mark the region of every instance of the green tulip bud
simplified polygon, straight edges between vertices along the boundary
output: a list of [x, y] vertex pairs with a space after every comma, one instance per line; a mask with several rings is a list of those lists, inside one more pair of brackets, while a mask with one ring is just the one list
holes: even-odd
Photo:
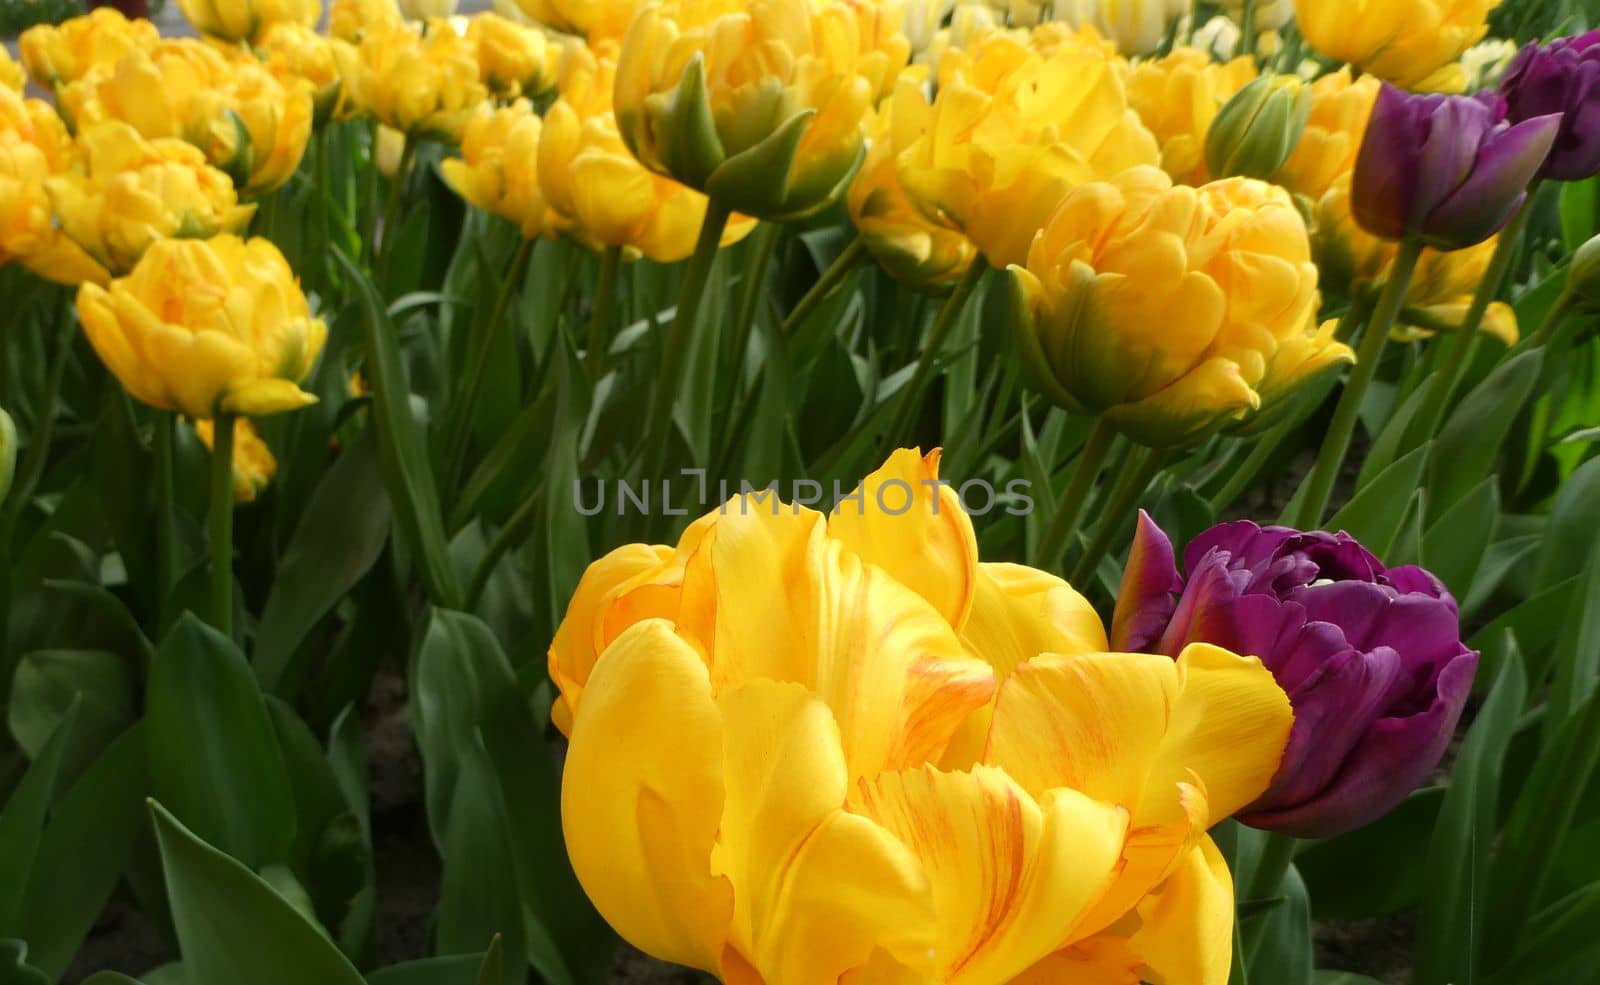
[[1205, 140], [1205, 155], [1208, 172], [1212, 179], [1240, 176], [1266, 180], [1279, 170], [1293, 152], [1303, 135], [1311, 105], [1311, 91], [1299, 77], [1290, 75], [1268, 75], [1260, 77], [1243, 88], [1224, 105], [1210, 127]]
[[1575, 253], [1568, 274], [1568, 289], [1576, 302], [1585, 308], [1600, 309], [1600, 234], [1586, 241]]
[[14, 477], [18, 443], [17, 433], [13, 419], [6, 411], [0, 408], [0, 502], [4, 502], [10, 491]]

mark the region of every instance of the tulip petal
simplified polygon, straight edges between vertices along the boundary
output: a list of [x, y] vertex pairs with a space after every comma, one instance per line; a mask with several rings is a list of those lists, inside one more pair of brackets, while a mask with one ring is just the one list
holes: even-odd
[[1243, 376], [1236, 362], [1221, 357], [1208, 359], [1170, 385], [1141, 400], [1112, 407], [1104, 411], [1104, 417], [1133, 440], [1155, 447], [1166, 447], [1192, 440], [1216, 424], [1238, 418], [1260, 406], [1260, 398]]
[[1232, 877], [1218, 848], [1207, 836], [1184, 859], [1162, 887], [1139, 904], [1140, 927], [1130, 937], [1130, 945], [1146, 965], [1149, 980], [1187, 985], [1226, 985], [1231, 970], [1234, 917], [1234, 897]]
[[1476, 165], [1466, 179], [1428, 213], [1423, 224], [1423, 237], [1429, 244], [1445, 249], [1458, 249], [1484, 241], [1504, 227], [1522, 203], [1526, 189], [1547, 157], [1560, 125], [1561, 116], [1553, 114], [1520, 123], [1489, 139], [1479, 151]]
[[1160, 637], [1176, 606], [1175, 595], [1183, 590], [1183, 581], [1177, 570], [1175, 555], [1171, 541], [1142, 508], [1138, 514], [1138, 524], [1124, 572], [1113, 615], [1110, 645], [1119, 651], [1140, 652], [1149, 649]]
[[630, 628], [609, 647], [588, 682], [582, 713], [574, 722], [563, 774], [561, 811], [568, 853], [583, 889], [608, 923], [632, 944], [657, 957], [711, 971], [717, 971], [733, 903], [731, 886], [708, 869], [721, 818], [723, 802], [723, 743], [720, 720], [703, 661], [663, 620], [649, 620]]

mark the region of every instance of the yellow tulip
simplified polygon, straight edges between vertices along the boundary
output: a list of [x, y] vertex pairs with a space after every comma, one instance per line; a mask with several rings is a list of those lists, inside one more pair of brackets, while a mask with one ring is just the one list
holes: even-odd
[[927, 51], [934, 42], [944, 23], [957, 6], [956, 0], [905, 0], [902, 30], [914, 55]]
[[459, 5], [459, 0], [399, 0], [399, 6], [402, 14], [407, 18], [414, 20], [447, 19], [455, 13]]
[[235, 188], [226, 175], [207, 164], [203, 154], [191, 145], [175, 139], [146, 140], [124, 122], [108, 121], [89, 126], [78, 137], [79, 159], [70, 170], [48, 180], [46, 186], [61, 229], [99, 263], [118, 276], [131, 272], [151, 245], [168, 237], [203, 238], [243, 230], [254, 211], [254, 206], [238, 204]]
[[[1080, 597], [1082, 631], [1059, 606], [1061, 592], [1010, 591], [1020, 581], [977, 562], [971, 526], [952, 493], [921, 485], [937, 475], [937, 460], [902, 450], [863, 484], [861, 512], [846, 499], [831, 518], [763, 496], [740, 497], [690, 527], [676, 550], [629, 545], [592, 565], [553, 643], [550, 663], [563, 692], [556, 716], [571, 735], [562, 788], [562, 822], [575, 872], [598, 909], [625, 938], [647, 952], [737, 981], [772, 985], [1119, 981], [1148, 980], [1224, 985], [1230, 968], [1232, 880], [1204, 830], [1260, 793], [1276, 770], [1293, 719], [1287, 699], [1258, 661], [1199, 645], [1178, 658], [1104, 653], [1104, 631]], [[940, 765], [951, 743], [976, 714], [983, 717], [979, 759], [959, 766]], [[1008, 669], [986, 660], [983, 647], [1025, 654]], [[567, 676], [569, 650], [588, 661], [581, 683]]]
[[1296, 20], [1302, 36], [1318, 53], [1334, 61], [1344, 62], [1396, 85], [1410, 89], [1460, 92], [1466, 82], [1466, 73], [1456, 60], [1486, 35], [1488, 14], [1500, 4], [1500, 0], [1414, 0], [1408, 3], [1396, 3], [1391, 0], [1296, 0]]
[[410, 26], [365, 35], [358, 45], [336, 49], [347, 96], [355, 106], [373, 115], [379, 122], [412, 137], [433, 138], [456, 144], [467, 122], [489, 98], [481, 80], [474, 45], [456, 34], [446, 21], [430, 21], [425, 34]]
[[620, 41], [628, 29], [643, 0], [515, 0], [528, 17], [557, 31], [587, 38], [591, 44], [607, 40]]
[[[1295, 0], [1253, 0], [1255, 25], [1258, 32], [1280, 31], [1294, 19], [1295, 7]], [[1246, 0], [1224, 0], [1223, 5], [1235, 22], [1242, 22], [1244, 9]]]
[[938, 290], [951, 288], [967, 272], [978, 251], [962, 232], [931, 220], [921, 213], [901, 185], [895, 162], [890, 106], [885, 106], [870, 119], [868, 132], [869, 152], [845, 196], [849, 214], [869, 252], [890, 274], [908, 285]]
[[20, 93], [27, 81], [27, 76], [21, 64], [12, 59], [8, 49], [0, 46], [0, 87], [7, 88]]
[[465, 37], [475, 48], [483, 83], [496, 97], [513, 98], [523, 95], [534, 96], [553, 85], [562, 47], [540, 30], [523, 26], [492, 13], [480, 13], [469, 21]]
[[1214, 61], [1208, 53], [1192, 47], [1179, 47], [1164, 57], [1137, 62], [1127, 76], [1128, 101], [1161, 145], [1161, 167], [1177, 183], [1199, 185], [1207, 180], [1204, 152], [1206, 134], [1224, 103], [1258, 76], [1253, 58], [1240, 57], [1225, 63]]
[[1496, 88], [1521, 49], [1513, 39], [1490, 38], [1474, 46], [1462, 55], [1460, 61], [1465, 80], [1461, 90], [1471, 92], [1487, 88]]
[[[235, 418], [232, 466], [234, 499], [236, 503], [251, 503], [269, 485], [277, 470], [277, 462], [269, 447], [248, 418]], [[194, 424], [195, 432], [208, 450], [214, 447], [214, 422], [210, 420], [196, 420]]]
[[[1074, 26], [1091, 26], [1103, 36], [1114, 41], [1119, 51], [1130, 56], [1147, 54], [1157, 49], [1167, 38], [1175, 21], [1190, 9], [1189, 0], [1053, 0], [1053, 16]], [[1013, 0], [1013, 10], [1038, 6], [1037, 0]]]
[[722, 207], [767, 219], [786, 220], [811, 214], [840, 198], [864, 154], [863, 122], [872, 98], [872, 82], [864, 75], [857, 23], [847, 7], [808, 0], [679, 0], [644, 6], [626, 35], [618, 59], [614, 112], [624, 141], [644, 166], [705, 193]]
[[1304, 221], [1283, 189], [1250, 179], [1226, 179], [1197, 189], [1175, 185], [1155, 168], [1139, 168], [1106, 182], [1079, 186], [1065, 198], [1029, 251], [1027, 267], [1011, 267], [1021, 313], [1016, 335], [1025, 368], [1041, 392], [1068, 409], [1099, 415], [1136, 441], [1157, 447], [1181, 444], [1279, 403], [1303, 379], [1332, 365], [1354, 359], [1349, 349], [1332, 338], [1332, 324], [1317, 326], [1317, 276]]
[[331, 38], [351, 44], [359, 43], [370, 34], [381, 34], [404, 26], [404, 19], [394, 0], [332, 0], [329, 8], [328, 31]]
[[1304, 133], [1297, 148], [1273, 178], [1274, 182], [1316, 202], [1339, 180], [1352, 172], [1381, 83], [1370, 75], [1354, 80], [1348, 67], [1324, 76], [1311, 83], [1311, 107]]
[[1057, 34], [1046, 52], [1006, 31], [981, 34], [969, 49], [947, 52], [939, 65], [932, 104], [914, 77], [902, 77], [893, 100], [894, 143], [901, 184], [925, 213], [964, 232], [993, 267], [1022, 262], [1035, 232], [1069, 188], [1159, 160], [1157, 141], [1128, 105], [1120, 73], [1104, 49], [1089, 36]]
[[[626, 149], [611, 110], [617, 48], [614, 42], [602, 41], [590, 46], [573, 44], [566, 49], [561, 66], [558, 98], [545, 113], [543, 131], [538, 143], [538, 180], [550, 205], [568, 225], [568, 232], [592, 247], [615, 246], [667, 264], [687, 258], [693, 251], [707, 206], [705, 195], [646, 169]], [[744, 237], [756, 224], [750, 217], [733, 215], [723, 232], [722, 244], [728, 245]]]
[[191, 25], [203, 35], [232, 43], [255, 41], [264, 30], [276, 24], [294, 24], [306, 27], [314, 27], [322, 13], [322, 0], [178, 0], [178, 5]]
[[298, 408], [316, 401], [296, 385], [310, 373], [326, 338], [326, 325], [311, 315], [305, 297], [281, 253], [266, 239], [243, 240], [228, 234], [207, 240], [162, 239], [150, 248], [132, 273], [103, 288], [89, 283], [80, 287], [77, 308], [87, 337], [101, 359], [133, 397], [156, 408], [179, 411], [196, 420], [208, 420], [221, 412], [260, 416]]
[[335, 46], [344, 43], [329, 38], [299, 24], [278, 23], [265, 30], [255, 47], [256, 53], [262, 58], [269, 72], [286, 85], [294, 85], [296, 80], [302, 80], [311, 87], [316, 122], [324, 122], [334, 114], [340, 102], [341, 86], [338, 64], [334, 54]]
[[46, 183], [69, 167], [73, 146], [59, 117], [49, 105], [39, 100], [25, 99], [13, 89], [0, 87], [0, 264], [18, 261], [42, 277], [71, 286], [86, 280], [104, 281], [109, 274], [61, 231], [54, 220]]
[[67, 20], [58, 25], [38, 25], [23, 32], [18, 40], [19, 53], [30, 77], [41, 87], [49, 88], [76, 80], [94, 66], [113, 63], [129, 52], [148, 50], [161, 40], [154, 24], [147, 20], [129, 20], [113, 7], [102, 6], [94, 9], [88, 15]]
[[536, 163], [540, 147], [542, 122], [527, 100], [519, 100], [509, 106], [475, 115], [466, 125], [460, 148], [461, 158], [448, 158], [440, 165], [444, 179], [462, 198], [476, 207], [516, 224], [526, 239], [550, 234], [560, 227], [560, 219], [549, 208], [541, 188]]
[[860, 50], [859, 70], [868, 80], [872, 90], [874, 103], [881, 102], [893, 92], [899, 72], [908, 65], [912, 48], [904, 29], [907, 16], [908, 0], [830, 0], [851, 12], [857, 24]]
[[[916, 63], [936, 67], [948, 51], [965, 49], [974, 43], [978, 37], [991, 31], [1003, 29], [1005, 21], [1004, 14], [982, 0], [959, 0], [949, 11], [948, 26], [938, 27], [942, 22], [934, 18], [933, 23], [936, 28], [924, 46], [914, 46]], [[932, 11], [927, 16], [933, 18]]]
[[282, 186], [293, 176], [304, 156], [311, 137], [316, 116], [313, 84], [303, 79], [280, 80], [263, 66], [245, 63], [235, 67], [230, 95], [234, 114], [243, 124], [248, 135], [249, 166], [235, 173], [242, 194], [253, 196], [263, 195]]

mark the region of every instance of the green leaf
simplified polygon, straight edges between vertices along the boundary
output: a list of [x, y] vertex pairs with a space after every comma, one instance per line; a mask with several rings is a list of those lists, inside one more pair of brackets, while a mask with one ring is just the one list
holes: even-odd
[[[1364, 460], [1357, 481], [1357, 489], [1364, 489], [1395, 462], [1404, 453], [1420, 445], [1409, 432], [1419, 412], [1438, 382], [1438, 376], [1429, 374], [1400, 404], [1390, 415], [1375, 439]], [[1431, 436], [1422, 434], [1420, 442], [1426, 442]]]
[[1505, 753], [1522, 711], [1526, 690], [1522, 661], [1513, 644], [1507, 643], [1507, 654], [1490, 694], [1464, 739], [1426, 856], [1427, 885], [1425, 889], [1418, 934], [1416, 969], [1417, 985], [1476, 985], [1487, 887], [1487, 861], [1494, 837], [1500, 773]]
[[1281, 885], [1284, 902], [1268, 911], [1260, 918], [1261, 922], [1245, 933], [1245, 940], [1256, 942], [1250, 947], [1249, 980], [1279, 985], [1311, 985], [1313, 970], [1313, 952], [1310, 923], [1310, 906], [1304, 882], [1294, 866], [1290, 866]]
[[1501, 364], [1481, 383], [1466, 395], [1448, 419], [1435, 442], [1435, 452], [1431, 457], [1427, 487], [1430, 509], [1447, 510], [1490, 474], [1506, 435], [1538, 379], [1544, 356], [1543, 350], [1530, 350]]
[[80, 705], [76, 700], [69, 707], [50, 739], [34, 758], [31, 765], [0, 811], [0, 936], [8, 936], [19, 930], [18, 917], [27, 885], [43, 835], [47, 813], [56, 789], [62, 757], [79, 715]]
[[1551, 508], [1541, 545], [1534, 585], [1538, 589], [1545, 589], [1583, 572], [1595, 548], [1597, 538], [1594, 521], [1594, 504], [1600, 500], [1600, 458], [1594, 458], [1580, 466], [1562, 485]]
[[82, 985], [143, 985], [140, 981], [123, 974], [112, 971], [100, 971], [83, 980]]
[[[1594, 962], [1600, 955], [1600, 936], [1594, 932], [1600, 925], [1600, 881], [1588, 885], [1551, 904], [1532, 916], [1528, 923], [1530, 930], [1509, 959], [1486, 981], [1486, 985], [1532, 985], [1536, 982], [1574, 982], [1592, 980], [1589, 976], [1570, 974], [1573, 964]], [[1550, 976], [1542, 980], [1535, 976]]]
[[1467, 597], [1497, 528], [1500, 512], [1499, 487], [1495, 477], [1481, 482], [1476, 488], [1428, 526], [1422, 540], [1423, 564], [1447, 586], [1457, 599]]
[[1383, 985], [1383, 983], [1367, 976], [1350, 972], [1318, 970], [1313, 980], [1314, 985]]
[[259, 625], [252, 661], [264, 689], [282, 694], [292, 694], [299, 679], [295, 669], [295, 655], [315, 625], [345, 597], [376, 563], [390, 534], [392, 515], [372, 431], [366, 431], [338, 458], [319, 482], [278, 565]]
[[363, 979], [327, 937], [268, 884], [235, 859], [205, 843], [157, 803], [151, 802], [150, 809], [164, 866], [175, 926], [189, 981], [235, 985], [283, 985], [287, 982], [303, 982], [318, 985], [363, 985]]
[[118, 655], [96, 650], [56, 650], [27, 653], [18, 664], [7, 717], [9, 728], [18, 745], [31, 757], [38, 757], [45, 744], [57, 731], [71, 708], [77, 705], [80, 713], [77, 730], [64, 759], [63, 773], [73, 777], [111, 741], [133, 723], [137, 715], [137, 682], [127, 660]]
[[1296, 856], [1295, 864], [1308, 886], [1314, 916], [1319, 919], [1354, 918], [1390, 914], [1417, 907], [1427, 878], [1423, 863], [1444, 797], [1444, 787], [1420, 789], [1394, 810], [1376, 822], [1339, 837], [1312, 844]]
[[[529, 962], [523, 942], [522, 919], [508, 830], [498, 784], [482, 744], [461, 751], [442, 853], [444, 866], [435, 930], [436, 947], [446, 952], [458, 952], [487, 937], [509, 937], [512, 965], [519, 968]], [[558, 982], [571, 982], [570, 974], [558, 964], [550, 978]], [[553, 955], [540, 962], [549, 967]]]
[[26, 963], [28, 948], [23, 940], [0, 940], [0, 985], [51, 985], [51, 979], [40, 970]]
[[372, 972], [367, 978], [367, 985], [477, 985], [485, 956], [481, 954], [464, 955], [428, 958], [395, 965]]
[[1352, 500], [1326, 523], [1326, 529], [1347, 531], [1380, 557], [1387, 557], [1404, 522], [1429, 457], [1432, 446], [1426, 445], [1407, 454], [1393, 463], [1368, 484], [1364, 485]]
[[163, 641], [150, 677], [146, 718], [150, 772], [154, 794], [203, 837], [253, 867], [289, 860], [296, 830], [293, 789], [257, 680], [234, 643], [187, 612]]
[[1566, 253], [1571, 254], [1596, 234], [1596, 220], [1600, 213], [1600, 179], [1590, 178], [1584, 181], [1564, 183], [1561, 187], [1559, 210], [1563, 244]]
[[[1487, 678], [1488, 661], [1496, 645], [1508, 632], [1514, 636], [1519, 648], [1534, 653], [1548, 653], [1566, 624], [1566, 617], [1571, 601], [1586, 579], [1574, 577], [1530, 598], [1474, 634], [1468, 642], [1471, 647], [1484, 653], [1485, 665], [1479, 669], [1480, 684]], [[1542, 681], [1543, 673], [1533, 676]]]

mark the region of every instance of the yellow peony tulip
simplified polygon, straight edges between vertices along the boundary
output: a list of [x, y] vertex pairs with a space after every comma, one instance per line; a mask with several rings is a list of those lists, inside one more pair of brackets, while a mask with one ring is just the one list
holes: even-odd
[[489, 98], [482, 83], [474, 45], [456, 34], [446, 21], [430, 21], [425, 34], [410, 26], [365, 35], [357, 46], [336, 48], [347, 97], [356, 107], [372, 114], [379, 122], [412, 137], [436, 138], [451, 143], [459, 142], [465, 125]]
[[[569, 854], [584, 889], [615, 929], [648, 953], [713, 972], [726, 981], [774, 985], [1121, 981], [1148, 980], [1224, 985], [1230, 966], [1232, 880], [1204, 829], [1256, 797], [1276, 770], [1292, 719], [1287, 699], [1258, 661], [1199, 645], [1178, 658], [1104, 653], [1104, 631], [1082, 598], [1047, 573], [978, 563], [971, 525], [949, 488], [933, 492], [938, 457], [900, 451], [862, 485], [859, 506], [847, 498], [830, 518], [762, 496], [739, 497], [691, 526], [675, 550], [630, 544], [590, 566], [551, 647], [551, 667], [563, 694], [555, 714], [570, 735], [561, 806]], [[976, 723], [976, 759], [950, 763], [950, 746]]]
[[414, 20], [444, 19], [454, 15], [459, 5], [459, 0], [399, 0], [400, 12], [407, 18]]
[[280, 23], [271, 26], [263, 33], [255, 48], [270, 73], [286, 85], [291, 86], [301, 79], [311, 87], [316, 123], [324, 122], [334, 115], [340, 102], [341, 80], [333, 47], [342, 43], [324, 36], [300, 24]]
[[39, 100], [25, 99], [13, 89], [0, 87], [0, 264], [18, 261], [42, 277], [71, 286], [86, 280], [104, 281], [109, 275], [73, 241], [64, 235], [55, 222], [45, 184], [69, 166], [73, 146], [59, 117], [49, 105]]
[[[270, 483], [277, 470], [277, 461], [271, 450], [248, 418], [235, 418], [232, 466], [234, 499], [238, 503], [252, 503]], [[197, 419], [194, 423], [195, 432], [208, 450], [214, 447], [214, 421]]]
[[874, 103], [881, 102], [893, 92], [899, 73], [908, 65], [912, 48], [904, 29], [907, 16], [908, 0], [829, 0], [850, 11], [857, 24], [861, 57], [858, 63], [860, 72], [867, 78], [872, 90]]
[[541, 187], [536, 163], [540, 147], [542, 122], [527, 100], [519, 100], [509, 106], [477, 114], [466, 124], [460, 148], [461, 158], [448, 158], [440, 164], [444, 179], [467, 203], [518, 225], [526, 239], [551, 234], [561, 227], [561, 219], [550, 210]]
[[1317, 277], [1304, 222], [1284, 189], [1247, 179], [1226, 179], [1197, 189], [1175, 185], [1155, 168], [1138, 168], [1105, 182], [1081, 186], [1068, 195], [1031, 247], [1026, 268], [1011, 267], [1021, 315], [1016, 335], [1026, 370], [1042, 393], [1068, 409], [1099, 415], [1134, 440], [1156, 447], [1182, 444], [1279, 402], [1304, 378], [1354, 356], [1332, 337], [1332, 323], [1317, 328]]
[[[559, 96], [546, 112], [538, 149], [538, 178], [551, 207], [559, 213], [575, 237], [593, 247], [616, 246], [666, 264], [682, 260], [692, 254], [706, 210], [705, 195], [646, 169], [626, 150], [611, 110], [617, 44], [602, 40], [592, 46], [570, 45], [564, 55], [560, 73]], [[722, 245], [733, 244], [754, 228], [755, 221], [735, 214], [724, 229]]]
[[359, 43], [370, 34], [382, 34], [404, 26], [404, 18], [394, 0], [332, 0], [329, 8], [328, 31], [331, 38], [351, 44]]
[[1069, 188], [1159, 160], [1157, 141], [1128, 105], [1120, 73], [1102, 46], [1088, 36], [1057, 33], [1046, 52], [1007, 31], [982, 34], [968, 50], [947, 52], [940, 62], [932, 104], [914, 77], [902, 77], [893, 101], [894, 143], [900, 181], [915, 203], [927, 214], [965, 232], [991, 265], [1000, 268], [1023, 260], [1035, 232]]
[[177, 410], [196, 420], [208, 420], [220, 412], [260, 416], [298, 408], [316, 401], [296, 385], [309, 374], [325, 342], [326, 326], [310, 314], [305, 297], [281, 253], [266, 239], [243, 240], [227, 234], [209, 240], [165, 239], [152, 246], [129, 276], [112, 281], [108, 289], [87, 283], [80, 288], [76, 307], [88, 339], [109, 370], [136, 399], [160, 409]]
[[1339, 180], [1352, 172], [1381, 83], [1370, 75], [1353, 80], [1351, 70], [1347, 67], [1322, 77], [1311, 84], [1311, 107], [1304, 133], [1297, 148], [1273, 178], [1274, 182], [1316, 202]]
[[962, 232], [932, 221], [920, 212], [901, 185], [895, 162], [890, 106], [885, 106], [869, 120], [869, 151], [866, 159], [845, 196], [849, 214], [869, 252], [892, 276], [911, 286], [938, 290], [951, 288], [967, 271], [978, 252]]
[[546, 90], [553, 84], [561, 53], [561, 45], [536, 28], [526, 27], [492, 13], [480, 13], [469, 20], [465, 38], [474, 46], [480, 69], [480, 78], [489, 91], [497, 97], [513, 99], [523, 95], [534, 96]]
[[624, 141], [645, 167], [703, 192], [721, 207], [776, 221], [804, 217], [839, 199], [865, 152], [862, 124], [872, 99], [872, 82], [865, 74], [856, 18], [846, 6], [809, 0], [671, 0], [644, 6], [626, 35], [618, 59], [614, 112]]
[[0, 45], [0, 88], [8, 88], [16, 92], [21, 92], [27, 81], [26, 73], [21, 64], [12, 59], [8, 49]]
[[[1015, 21], [1017, 12], [1049, 6], [1054, 17], [1076, 27], [1091, 26], [1101, 35], [1114, 41], [1119, 51], [1130, 56], [1147, 54], [1156, 50], [1168, 37], [1176, 20], [1189, 11], [1189, 0], [1055, 0], [1047, 5], [1034, 0], [1013, 0], [1012, 7]], [[1029, 22], [1025, 15], [1021, 22]]]
[[265, 30], [276, 24], [292, 24], [313, 28], [322, 15], [322, 0], [176, 0], [183, 15], [195, 29], [203, 35], [231, 43], [254, 42]]
[[940, 21], [934, 21], [935, 30], [923, 46], [914, 45], [915, 59], [918, 64], [937, 66], [948, 51], [965, 49], [974, 43], [978, 37], [991, 31], [1003, 29], [1005, 15], [982, 0], [960, 0], [949, 11], [949, 24], [939, 28]]
[[191, 145], [175, 139], [144, 140], [133, 128], [117, 120], [93, 124], [78, 135], [79, 160], [67, 171], [48, 180], [46, 186], [62, 231], [100, 264], [119, 277], [133, 269], [152, 244], [169, 237], [202, 238], [243, 230], [254, 211], [254, 206], [238, 204], [235, 188], [226, 175], [207, 164], [203, 154]]
[[30, 77], [41, 87], [50, 88], [76, 80], [95, 66], [113, 63], [130, 52], [147, 50], [155, 46], [160, 39], [155, 25], [147, 20], [129, 20], [113, 7], [103, 6], [94, 9], [88, 15], [67, 20], [58, 25], [38, 25], [23, 32], [18, 40], [19, 53]]
[[1137, 62], [1128, 74], [1127, 83], [1128, 101], [1161, 146], [1161, 166], [1176, 183], [1199, 185], [1207, 180], [1204, 151], [1206, 135], [1223, 104], [1258, 76], [1253, 59], [1244, 56], [1225, 63], [1214, 61], [1208, 53], [1192, 47], [1179, 47], [1164, 57]]
[[627, 31], [644, 0], [516, 0], [523, 12], [532, 20], [564, 33], [586, 37], [592, 44], [607, 40], [619, 41]]
[[1408, 3], [1396, 3], [1391, 0], [1296, 0], [1296, 18], [1302, 37], [1318, 53], [1334, 61], [1343, 62], [1406, 89], [1460, 92], [1465, 87], [1466, 73], [1457, 60], [1488, 33], [1488, 13], [1500, 5], [1500, 0], [1414, 0]]

